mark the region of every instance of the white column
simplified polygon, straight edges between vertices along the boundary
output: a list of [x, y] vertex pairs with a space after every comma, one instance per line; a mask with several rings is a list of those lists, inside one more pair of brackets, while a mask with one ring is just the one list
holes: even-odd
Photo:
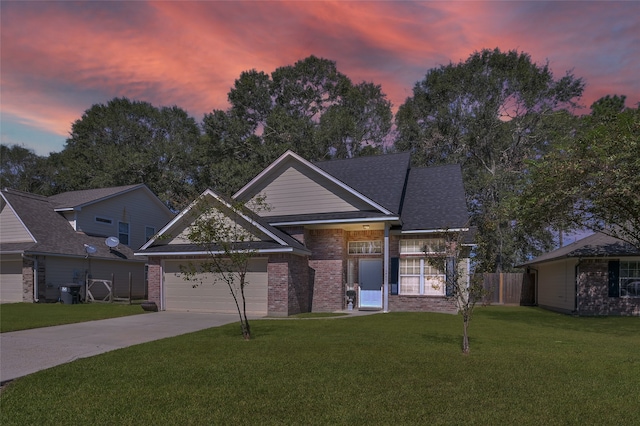
[[390, 227], [389, 223], [385, 222], [384, 235], [384, 244], [383, 267], [383, 309], [386, 314], [388, 312], [389, 278], [390, 255], [389, 252], [389, 231]]

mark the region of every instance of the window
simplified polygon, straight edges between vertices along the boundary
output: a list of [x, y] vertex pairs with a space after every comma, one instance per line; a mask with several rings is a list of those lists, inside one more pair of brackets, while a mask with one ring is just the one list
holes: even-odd
[[129, 231], [130, 233], [129, 223], [122, 222], [118, 222], [118, 238], [121, 244], [128, 245], [129, 245]]
[[95, 222], [102, 224], [110, 225], [112, 224], [112, 220], [108, 218], [95, 216]]
[[429, 239], [416, 239], [400, 240], [400, 254], [430, 254], [443, 253], [445, 248], [445, 243], [443, 238], [431, 238]]
[[149, 241], [155, 234], [155, 229], [156, 228], [147, 226], [146, 228], [145, 226], [145, 241]]
[[379, 241], [350, 241], [348, 244], [348, 254], [382, 254], [382, 241], [378, 240]]
[[410, 257], [412, 258], [401, 258], [399, 270], [400, 278], [399, 293], [402, 295], [445, 295], [445, 273], [441, 271], [429, 264], [425, 258]]
[[620, 296], [635, 297], [640, 297], [640, 261], [620, 261]]

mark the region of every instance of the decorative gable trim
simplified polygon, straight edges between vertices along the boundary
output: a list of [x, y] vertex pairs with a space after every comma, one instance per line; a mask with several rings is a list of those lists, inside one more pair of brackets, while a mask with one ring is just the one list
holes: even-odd
[[247, 195], [253, 187], [272, 173], [272, 172], [290, 158], [317, 174], [328, 180], [366, 204], [386, 215], [392, 215], [393, 213], [381, 205], [370, 199], [316, 166], [298, 155], [292, 151], [288, 150], [237, 192], [233, 196], [234, 199], [241, 199]]
[[[230, 209], [233, 208], [230, 203], [211, 190], [207, 189], [185, 209], [156, 234], [156, 236], [145, 243], [139, 250], [140, 253], [151, 246], [177, 224], [190, 214], [206, 197], [210, 197], [223, 206]], [[281, 238], [269, 229], [242, 212], [238, 212], [240, 218], [253, 226], [280, 245], [284, 247], [288, 247], [288, 244]]]
[[10, 210], [21, 225], [35, 244], [36, 243], [38, 242], [31, 232], [22, 219], [17, 213], [9, 201], [5, 196], [3, 192], [0, 192], [1, 195], [6, 205]]

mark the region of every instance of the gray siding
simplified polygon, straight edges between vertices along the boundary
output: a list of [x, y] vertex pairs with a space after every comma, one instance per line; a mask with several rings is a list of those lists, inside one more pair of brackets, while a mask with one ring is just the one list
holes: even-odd
[[261, 216], [273, 216], [356, 211], [372, 208], [368, 205], [339, 186], [296, 165], [288, 165], [260, 190], [259, 194], [266, 197], [266, 202], [271, 210], [260, 212]]
[[[77, 230], [90, 234], [108, 236], [118, 236], [118, 221], [129, 223], [129, 247], [136, 249], [140, 247], [146, 242], [145, 233], [145, 227], [149, 226], [155, 228], [156, 233], [171, 220], [172, 216], [169, 211], [160, 207], [156, 201], [142, 188], [109, 199], [86, 206], [77, 214]], [[95, 217], [101, 217], [111, 219], [111, 224], [96, 222]]]
[[141, 262], [123, 262], [94, 259], [88, 259], [64, 257], [56, 257], [48, 256], [47, 261], [46, 284], [47, 294], [51, 294], [56, 293], [59, 286], [68, 283], [84, 283], [86, 273], [95, 279], [102, 279], [111, 280], [112, 274], [115, 282], [116, 296], [125, 297], [128, 293], [129, 272], [132, 274], [132, 283], [134, 296], [143, 297], [146, 291], [145, 274], [145, 264]]

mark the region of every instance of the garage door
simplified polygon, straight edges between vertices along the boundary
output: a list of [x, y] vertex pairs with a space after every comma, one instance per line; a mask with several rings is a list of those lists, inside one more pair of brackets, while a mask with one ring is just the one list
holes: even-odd
[[[237, 313], [236, 306], [229, 290], [227, 283], [220, 279], [216, 280], [214, 274], [209, 273], [200, 275], [201, 280], [196, 288], [192, 288], [196, 281], [185, 281], [180, 272], [180, 261], [164, 261], [164, 287], [165, 309], [170, 310], [183, 310], [209, 312]], [[267, 259], [252, 259], [247, 276], [247, 284], [245, 288], [245, 293], [247, 312], [253, 315], [267, 315], [268, 291]]]
[[12, 261], [14, 260], [2, 260], [0, 263], [0, 302], [6, 303], [7, 302], [23, 302], [22, 295], [22, 261], [20, 260]]

